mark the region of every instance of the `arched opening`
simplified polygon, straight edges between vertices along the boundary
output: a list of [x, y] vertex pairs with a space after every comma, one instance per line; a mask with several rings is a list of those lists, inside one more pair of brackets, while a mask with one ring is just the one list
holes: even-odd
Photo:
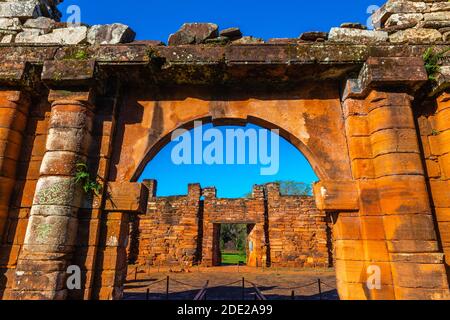
[[[324, 275], [334, 280], [334, 272], [331, 268], [331, 228], [325, 212], [318, 210], [313, 199], [311, 184], [319, 179], [314, 170], [310, 163], [315, 163], [313, 159], [304, 157], [303, 152], [310, 154], [307, 147], [286, 132], [265, 122], [252, 120], [245, 124], [241, 120], [228, 119], [208, 124], [195, 122], [182, 126], [180, 131], [174, 131], [151, 148], [135, 174], [136, 180], [150, 186], [150, 197], [146, 214], [138, 217], [132, 229], [139, 230], [138, 242], [130, 244], [130, 251], [136, 255], [131, 262], [146, 272], [185, 274], [205, 269], [214, 270], [221, 266], [232, 272], [248, 272], [252, 273], [276, 271], [280, 274], [288, 275], [279, 271], [292, 269], [297, 271], [327, 269]], [[274, 293], [285, 282], [288, 277], [280, 280], [281, 284], [271, 289]], [[279, 296], [291, 297], [292, 292], [285, 292]], [[330, 290], [330, 296], [336, 297], [336, 290]], [[318, 296], [310, 291], [311, 296]]]

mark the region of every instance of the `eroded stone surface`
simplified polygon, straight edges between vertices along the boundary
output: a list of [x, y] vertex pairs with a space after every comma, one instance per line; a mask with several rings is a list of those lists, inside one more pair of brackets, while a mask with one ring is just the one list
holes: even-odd
[[388, 33], [381, 31], [374, 31], [357, 29], [343, 28], [332, 28], [329, 34], [329, 41], [344, 42], [364, 43], [377, 42], [384, 42], [388, 40]]
[[204, 43], [208, 39], [216, 38], [219, 34], [217, 25], [212, 23], [186, 23], [174, 34], [170, 35], [168, 43], [170, 45], [183, 45], [195, 43], [197, 44]]
[[91, 44], [111, 44], [128, 43], [133, 41], [136, 35], [134, 31], [130, 27], [123, 24], [116, 23], [109, 25], [98, 25], [92, 26], [89, 30], [87, 37], [87, 41]]

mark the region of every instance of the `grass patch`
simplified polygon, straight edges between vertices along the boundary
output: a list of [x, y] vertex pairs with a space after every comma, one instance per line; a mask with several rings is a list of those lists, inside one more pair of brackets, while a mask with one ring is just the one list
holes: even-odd
[[238, 263], [242, 264], [246, 264], [246, 254], [245, 252], [235, 253], [226, 252], [222, 252], [222, 264], [227, 265], [237, 265]]

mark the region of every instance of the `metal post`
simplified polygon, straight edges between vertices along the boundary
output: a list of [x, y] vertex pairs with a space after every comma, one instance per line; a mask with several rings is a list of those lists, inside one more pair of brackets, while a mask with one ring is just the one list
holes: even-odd
[[135, 272], [135, 279], [133, 280], [137, 281], [137, 278], [138, 268], [136, 265]]
[[295, 292], [296, 291], [292, 290], [291, 295], [291, 300], [295, 300]]
[[319, 277], [318, 281], [319, 295], [319, 299], [322, 300], [322, 296], [321, 281]]
[[150, 291], [149, 288], [147, 288], [146, 293], [146, 298], [147, 302], [149, 299], [149, 295]]
[[243, 276], [242, 281], [242, 300], [245, 300], [245, 279]]
[[169, 284], [170, 280], [169, 276], [167, 276], [166, 283], [166, 300], [169, 300]]

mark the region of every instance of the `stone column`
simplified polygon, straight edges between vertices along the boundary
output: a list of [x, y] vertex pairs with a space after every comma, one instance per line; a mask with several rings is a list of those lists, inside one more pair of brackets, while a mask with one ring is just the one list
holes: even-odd
[[15, 185], [17, 165], [21, 150], [23, 137], [27, 122], [28, 112], [30, 101], [27, 94], [22, 91], [16, 90], [0, 90], [0, 240], [2, 237], [5, 224], [8, 214], [10, 203], [10, 199]]
[[450, 280], [450, 184], [450, 90], [448, 89], [436, 96], [436, 109], [434, 113], [430, 118], [430, 129], [423, 138], [423, 144], [427, 159], [428, 175], [439, 232], [441, 242], [445, 256], [448, 277]]
[[201, 190], [204, 197], [203, 227], [202, 252], [202, 265], [208, 267], [212, 267], [214, 264], [214, 236], [217, 230], [215, 230], [213, 222], [210, 219], [210, 214], [211, 207], [215, 206], [216, 198], [216, 188], [205, 188]]
[[105, 212], [101, 222], [99, 248], [98, 248], [96, 269], [94, 283], [93, 298], [101, 300], [118, 300], [122, 298], [123, 294], [123, 288], [127, 274], [127, 252], [129, 213], [119, 212]]
[[[353, 282], [359, 284], [359, 295], [355, 295], [352, 290], [348, 290], [346, 298], [360, 298], [365, 297], [371, 299], [387, 298], [404, 299], [449, 299], [449, 290], [443, 260], [443, 255], [439, 247], [425, 177], [411, 103], [412, 97], [404, 90], [413, 88], [427, 79], [422, 60], [413, 58], [369, 58], [357, 82], [348, 84], [344, 106], [348, 140], [354, 178], [359, 181], [360, 203], [360, 212], [353, 224], [362, 241], [355, 242], [355, 246], [335, 255], [345, 261], [344, 271], [349, 272], [351, 260], [360, 260], [360, 265], [354, 264], [355, 275], [360, 274]], [[363, 283], [369, 278], [367, 267], [379, 267], [381, 271], [381, 289], [370, 289]], [[359, 258], [351, 259], [353, 250]], [[351, 223], [345, 223], [344, 227], [348, 227]], [[361, 256], [359, 252], [364, 252], [366, 256]], [[361, 279], [361, 273], [365, 274]]]
[[20, 248], [19, 244], [8, 240], [13, 237], [17, 237], [19, 223], [11, 219], [11, 202], [14, 201], [14, 192], [17, 182], [17, 178], [20, 156], [26, 129], [30, 100], [27, 93], [17, 89], [0, 90], [0, 298], [7, 299], [9, 298], [10, 289]]
[[83, 92], [51, 90], [49, 99], [52, 104], [48, 136], [46, 146], [46, 152], [40, 168], [40, 177], [37, 184], [24, 244], [16, 271], [16, 278], [13, 297], [17, 299], [66, 299], [68, 291], [66, 287], [67, 267], [71, 264], [77, 236], [77, 212], [83, 196], [81, 186], [75, 182], [76, 165], [81, 162], [85, 163], [89, 145], [93, 114], [92, 94], [88, 91]]

